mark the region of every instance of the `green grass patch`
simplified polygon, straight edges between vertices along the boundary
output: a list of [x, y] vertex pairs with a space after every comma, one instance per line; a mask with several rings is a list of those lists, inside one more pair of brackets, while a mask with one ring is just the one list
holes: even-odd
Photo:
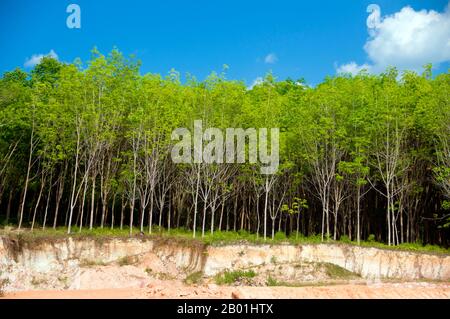
[[[0, 278], [0, 297], [3, 297], [5, 293], [4, 288], [5, 290], [6, 284], [7, 286], [10, 282], [9, 279], [5, 278]], [[0, 277], [2, 273], [0, 271]]]
[[38, 287], [43, 284], [46, 284], [47, 282], [48, 281], [42, 278], [33, 277], [31, 281], [31, 283], [34, 287]]
[[156, 278], [160, 280], [172, 280], [176, 279], [176, 277], [168, 273], [162, 272], [155, 272], [151, 274], [154, 278]]
[[[151, 235], [147, 232], [141, 236], [139, 228], [133, 228], [131, 237], [129, 228], [119, 229], [120, 228], [110, 229], [109, 227], [92, 229], [84, 228], [80, 231], [77, 227], [72, 228], [71, 234], [67, 234], [67, 228], [63, 227], [42, 229], [36, 229], [32, 232], [28, 229], [17, 231], [9, 227], [0, 229], [0, 235], [2, 235], [18, 241], [19, 248], [21, 243], [36, 243], [60, 240], [64, 240], [70, 237], [74, 239], [92, 239], [100, 243], [105, 240], [113, 238], [139, 238], [143, 240], [160, 240], [172, 243], [191, 245], [196, 244], [221, 246], [219, 245], [238, 244], [292, 244], [296, 245], [307, 244], [318, 244], [322, 243], [331, 244], [336, 244], [357, 245], [356, 241], [350, 240], [347, 236], [342, 236], [341, 240], [334, 241], [330, 239], [322, 241], [320, 234], [306, 237], [299, 234], [298, 238], [295, 233], [288, 237], [282, 232], [277, 232], [273, 241], [269, 235], [266, 240], [256, 234], [245, 231], [215, 231], [212, 235], [208, 230], [202, 238], [201, 231], [197, 230], [196, 238], [193, 238], [192, 230], [181, 228], [168, 230], [161, 228], [153, 227]], [[383, 243], [374, 241], [373, 235], [366, 241], [361, 241], [360, 246], [365, 247], [371, 247], [383, 249], [422, 252], [442, 254], [450, 255], [450, 249], [434, 245], [423, 245], [420, 243], [406, 243], [395, 246], [389, 246]]]
[[200, 271], [189, 274], [184, 280], [184, 283], [190, 285], [195, 284], [199, 284], [202, 282], [203, 278], [203, 272]]
[[235, 271], [226, 271], [220, 274], [216, 275], [215, 280], [216, 283], [220, 285], [228, 285], [244, 281], [248, 282], [249, 280], [253, 278], [257, 275], [255, 271], [253, 270], [243, 271], [245, 270], [237, 270]]
[[266, 284], [268, 286], [280, 286], [279, 281], [276, 280], [276, 279], [269, 275], [267, 279]]
[[266, 285], [269, 286], [274, 287], [278, 286], [283, 287], [316, 287], [325, 286], [338, 285], [343, 283], [343, 281], [332, 281], [302, 282], [290, 282], [280, 281], [270, 276], [267, 278]]
[[117, 263], [120, 267], [121, 266], [131, 265], [135, 263], [136, 263], [136, 259], [132, 256], [125, 256], [121, 258], [117, 261]]
[[79, 265], [81, 266], [79, 267], [90, 267], [101, 266], [105, 266], [108, 264], [102, 261], [96, 260], [91, 260], [85, 259], [81, 261]]
[[272, 255], [270, 261], [272, 264], [276, 264], [277, 262], [277, 257], [273, 255], [273, 257]]
[[352, 278], [358, 276], [356, 274], [346, 269], [331, 263], [322, 263], [322, 264], [325, 268], [327, 275], [334, 279], [347, 279]]

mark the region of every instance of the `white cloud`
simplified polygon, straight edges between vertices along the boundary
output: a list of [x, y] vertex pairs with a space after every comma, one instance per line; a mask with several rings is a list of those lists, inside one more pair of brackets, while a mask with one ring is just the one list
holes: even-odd
[[352, 62], [342, 65], [337, 68], [337, 73], [350, 73], [353, 75], [354, 75], [358, 74], [361, 70], [365, 69], [370, 72], [371, 66], [367, 64], [359, 65], [356, 62], [352, 61]]
[[[423, 65], [429, 63], [438, 64], [450, 60], [450, 1], [443, 13], [432, 10], [426, 10], [416, 11], [408, 5], [392, 15], [388, 15], [380, 18], [372, 15], [380, 14], [379, 9], [373, 7], [368, 11], [373, 13], [368, 17], [369, 37], [364, 48], [370, 62], [370, 68], [371, 72], [380, 72], [390, 66], [394, 66], [401, 70], [406, 69], [420, 71]], [[358, 70], [369, 64], [358, 65], [352, 62], [348, 64], [340, 66], [337, 71], [342, 69], [353, 70]], [[372, 18], [374, 23], [369, 23]]]
[[278, 59], [275, 53], [271, 53], [269, 54], [264, 58], [264, 62], [267, 64], [273, 64], [277, 62], [278, 60]]
[[58, 60], [58, 56], [52, 48], [49, 53], [45, 54], [33, 54], [31, 58], [27, 58], [24, 64], [25, 67], [33, 67], [38, 64], [39, 64], [43, 57], [49, 56], [54, 58]]
[[253, 87], [261, 84], [265, 81], [264, 80], [262, 77], [257, 77], [252, 83], [251, 85], [246, 88], [249, 90], [253, 89]]

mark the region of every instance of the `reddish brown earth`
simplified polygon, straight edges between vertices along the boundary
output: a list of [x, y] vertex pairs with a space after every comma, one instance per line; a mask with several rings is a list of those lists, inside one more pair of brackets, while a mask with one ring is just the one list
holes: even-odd
[[323, 286], [291, 287], [254, 287], [246, 286], [236, 287], [211, 285], [192, 286], [186, 285], [179, 281], [173, 280], [155, 281], [142, 288], [91, 289], [87, 290], [67, 290], [25, 291], [6, 294], [3, 298], [11, 299], [48, 298], [52, 299], [79, 298], [120, 299], [124, 298], [133, 299], [160, 298], [180, 298], [184, 299], [193, 298], [289, 298], [303, 299], [342, 298], [348, 299], [369, 298], [433, 298], [450, 299], [450, 283], [395, 283], [369, 284], [350, 284]]
[[[163, 298], [297, 298], [435, 298], [450, 299], [450, 255], [436, 255], [340, 245], [259, 245], [241, 244], [218, 246], [191, 245], [135, 239], [111, 239], [99, 242], [91, 239], [78, 240], [68, 239], [52, 242], [34, 242], [23, 244], [19, 250], [12, 239], [4, 238], [0, 242], [0, 289], [6, 293], [5, 298]], [[254, 275], [237, 278], [232, 286], [217, 286], [215, 282], [231, 282], [218, 280], [227, 271], [253, 271]]]

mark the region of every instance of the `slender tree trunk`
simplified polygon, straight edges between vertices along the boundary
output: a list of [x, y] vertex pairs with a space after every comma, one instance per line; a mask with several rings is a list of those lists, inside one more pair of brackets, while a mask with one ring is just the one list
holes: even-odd
[[96, 176], [94, 175], [92, 179], [92, 183], [91, 198], [91, 204], [90, 219], [89, 230], [92, 230], [93, 228], [94, 216], [95, 206], [95, 194], [96, 180]]
[[360, 206], [361, 192], [361, 188], [358, 184], [357, 189], [357, 244], [360, 245], [361, 232], [360, 227]]
[[164, 201], [163, 199], [161, 202], [160, 200], [159, 215], [159, 219], [158, 223], [160, 230], [162, 226], [162, 220]]
[[198, 168], [197, 173], [196, 190], [194, 204], [194, 210], [193, 229], [193, 238], [197, 237], [196, 236], [196, 221], [198, 209], [198, 198], [199, 192], [200, 174], [200, 168]]
[[[74, 170], [73, 179], [72, 189], [69, 208], [70, 210], [67, 233], [70, 234], [71, 230], [72, 218], [73, 214], [73, 210], [76, 204], [78, 194], [76, 190], [78, 171], [79, 166], [80, 146], [80, 136], [79, 127], [77, 127], [77, 143], [75, 161], [75, 166]], [[82, 183], [84, 181], [84, 177], [83, 179]]]
[[235, 198], [233, 214], [233, 219], [234, 217], [233, 224], [233, 231], [237, 232], [237, 207], [238, 207], [237, 203], [239, 195], [237, 193], [235, 197]]
[[274, 240], [275, 230], [275, 218], [271, 218], [272, 220], [272, 240]]
[[134, 207], [134, 201], [130, 201], [130, 213], [129, 230], [129, 235], [132, 236], [133, 228], [133, 223]]
[[323, 243], [324, 239], [324, 234], [325, 228], [324, 230], [325, 224], [325, 218], [326, 210], [326, 206], [325, 201], [326, 203], [325, 195], [326, 197], [325, 192], [322, 195], [322, 206], [323, 206], [322, 210], [322, 214], [321, 231], [321, 240]]
[[281, 229], [282, 221], [283, 217], [282, 219], [283, 216], [281, 212], [279, 219], [278, 226], [278, 230], [280, 233]]
[[86, 179], [84, 183], [83, 189], [83, 193], [81, 205], [81, 214], [80, 221], [79, 232], [81, 233], [83, 226], [83, 221], [85, 206], [86, 197], [88, 186], [88, 180]]
[[13, 189], [11, 189], [9, 195], [8, 203], [6, 213], [6, 224], [8, 224], [10, 217], [11, 208], [13, 196]]
[[389, 185], [387, 185], [387, 213], [386, 211], [387, 217], [388, 235], [388, 245], [391, 246], [391, 208], [390, 210], [391, 202]]
[[153, 233], [152, 232], [153, 216], [154, 201], [153, 192], [152, 192], [150, 200], [149, 218], [149, 234]]
[[[135, 203], [136, 195], [137, 172], [137, 167], [136, 169], [137, 161], [137, 152], [138, 151], [134, 150], [133, 157], [133, 182], [132, 197], [130, 203], [130, 214], [129, 229], [129, 233], [130, 237], [132, 235], [133, 227], [133, 219]], [[139, 141], [136, 143], [139, 144]]]
[[268, 239], [267, 238], [267, 217], [268, 199], [269, 186], [268, 183], [268, 178], [266, 175], [265, 186], [265, 197], [264, 214], [264, 226], [263, 224], [264, 232], [264, 240]]
[[223, 216], [225, 205], [225, 201], [223, 201], [221, 207], [221, 211], [219, 221], [218, 230], [221, 231], [222, 231], [222, 226]]
[[400, 220], [400, 243], [403, 243], [404, 242], [404, 238], [403, 234], [404, 230], [403, 221], [403, 209], [401, 208], [399, 208]]
[[261, 196], [257, 196], [256, 199], [256, 212], [257, 222], [256, 233], [257, 239], [259, 238], [260, 224], [259, 207], [259, 197]]
[[65, 174], [67, 168], [67, 164], [66, 162], [65, 169], [65, 170], [62, 176], [59, 177], [57, 190], [56, 197], [55, 211], [53, 223], [53, 229], [56, 229], [58, 217], [60, 203], [62, 196], [64, 188], [64, 184]]
[[30, 174], [32, 163], [32, 158], [34, 151], [34, 123], [33, 121], [33, 126], [31, 134], [30, 143], [29, 154], [28, 161], [27, 170], [24, 189], [23, 195], [22, 202], [20, 206], [20, 215], [19, 220], [18, 229], [21, 229], [23, 218], [24, 209], [26, 201], [28, 186], [30, 178]]
[[[36, 217], [37, 212], [42, 196], [43, 191], [45, 184], [45, 176], [42, 180], [41, 178], [41, 185], [37, 201], [35, 207], [33, 215], [32, 223], [31, 227], [31, 231], [33, 231]], [[42, 174], [44, 174], [43, 171]]]
[[102, 204], [101, 219], [101, 223], [100, 228], [103, 229], [104, 227], [104, 223], [107, 211], [107, 202], [106, 202], [102, 200]]
[[244, 219], [245, 213], [245, 198], [243, 198], [243, 204], [241, 210], [241, 215], [240, 222], [241, 220], [240, 227], [241, 232], [244, 228], [244, 223], [245, 217]]
[[[329, 213], [329, 196], [327, 196], [326, 207], [326, 222], [327, 236], [327, 240], [331, 239], [330, 238], [330, 230]], [[328, 191], [327, 194], [329, 194]]]
[[[142, 204], [141, 204], [140, 215], [140, 232], [144, 232], [144, 224], [145, 210], [145, 206]], [[141, 201], [141, 202], [142, 203], [145, 201]]]
[[124, 212], [126, 205], [126, 201], [125, 203], [124, 196], [126, 195], [122, 194], [121, 199], [121, 206], [120, 223], [120, 230], [124, 229], [123, 228], [124, 218]]
[[205, 231], [206, 217], [207, 203], [207, 199], [206, 197], [203, 209], [203, 213], [202, 228], [202, 239], [205, 235]]
[[171, 213], [172, 209], [171, 200], [171, 190], [169, 194], [168, 209], [168, 217], [167, 224], [168, 230], [170, 233], [171, 225]]
[[111, 215], [111, 230], [114, 229], [115, 216], [114, 215], [115, 209], [115, 205], [117, 193], [114, 193], [112, 202]]
[[338, 219], [338, 215], [339, 205], [337, 204], [335, 204], [334, 219], [334, 223], [333, 236], [333, 240], [336, 241], [337, 239], [337, 231], [338, 223], [337, 225]]

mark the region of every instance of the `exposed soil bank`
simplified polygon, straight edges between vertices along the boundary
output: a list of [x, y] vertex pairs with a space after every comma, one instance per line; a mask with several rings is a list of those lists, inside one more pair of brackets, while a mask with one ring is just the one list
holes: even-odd
[[291, 245], [262, 245], [258, 246], [252, 245], [229, 245], [221, 247], [207, 247], [208, 257], [204, 268], [204, 272], [211, 275], [221, 271], [226, 268], [239, 268], [269, 263], [275, 258], [277, 262], [290, 262], [302, 260], [314, 262], [325, 262], [337, 265], [350, 271], [358, 274], [365, 278], [377, 279], [382, 278], [394, 278], [408, 280], [420, 279], [439, 280], [450, 280], [450, 255], [439, 255], [401, 251], [385, 250], [381, 249], [339, 244], [310, 244], [297, 246]]
[[[142, 238], [116, 239], [81, 239], [67, 238], [50, 241], [27, 242], [4, 237], [0, 241], [0, 277], [6, 279], [5, 291], [11, 292], [46, 289], [66, 289], [71, 290], [88, 289], [145, 288], [157, 279], [182, 281], [189, 274], [200, 272], [206, 277], [210, 277], [226, 270], [234, 270], [252, 267], [263, 267], [270, 264], [282, 264], [303, 262], [330, 263], [346, 269], [368, 280], [392, 278], [407, 281], [422, 279], [445, 281], [450, 281], [450, 256], [387, 250], [338, 244], [271, 245], [236, 244], [219, 246], [205, 245], [194, 241], [158, 240]], [[266, 289], [267, 293], [279, 287], [257, 287]]]

